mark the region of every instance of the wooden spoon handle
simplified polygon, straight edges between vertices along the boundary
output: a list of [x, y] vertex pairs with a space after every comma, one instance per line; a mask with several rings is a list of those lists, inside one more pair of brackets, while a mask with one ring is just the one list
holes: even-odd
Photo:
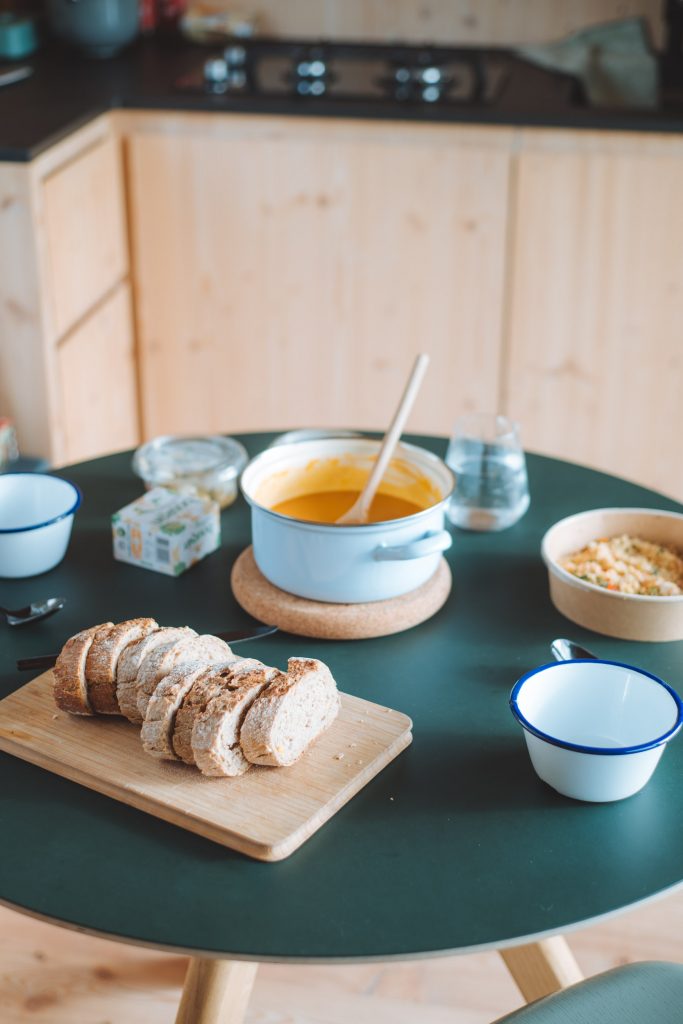
[[377, 460], [362, 492], [355, 506], [354, 515], [360, 519], [365, 519], [380, 482], [390, 461], [397, 443], [402, 433], [420, 387], [429, 362], [429, 356], [423, 353], [417, 356], [397, 410], [384, 438]]

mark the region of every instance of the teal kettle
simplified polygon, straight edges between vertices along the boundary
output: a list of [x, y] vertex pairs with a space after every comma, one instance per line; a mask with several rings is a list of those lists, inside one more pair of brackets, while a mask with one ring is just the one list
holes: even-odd
[[47, 0], [47, 18], [52, 31], [62, 39], [77, 46], [89, 55], [101, 58], [113, 56], [134, 39], [139, 32], [139, 0]]

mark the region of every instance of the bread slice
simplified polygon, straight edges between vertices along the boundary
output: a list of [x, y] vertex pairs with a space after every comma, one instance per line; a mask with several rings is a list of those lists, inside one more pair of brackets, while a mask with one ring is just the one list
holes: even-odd
[[282, 675], [277, 669], [262, 667], [241, 669], [239, 663], [234, 666], [226, 688], [210, 700], [205, 709], [195, 716], [191, 737], [191, 745], [196, 764], [202, 773], [209, 776], [232, 777], [244, 774], [251, 766], [242, 753], [239, 740], [241, 725], [248, 710], [252, 703], [274, 677]]
[[173, 750], [172, 737], [175, 724], [176, 713], [184, 698], [200, 675], [208, 673], [205, 662], [199, 661], [192, 664], [184, 663], [173, 669], [157, 686], [149, 701], [141, 732], [141, 738], [144, 750], [151, 755], [160, 759], [176, 760], [177, 756]]
[[287, 675], [274, 680], [249, 708], [241, 729], [240, 740], [243, 752], [248, 761], [259, 765], [290, 766], [299, 759], [311, 743], [331, 725], [338, 713], [340, 701], [335, 681], [326, 665], [314, 659], [289, 658]]
[[197, 636], [197, 632], [189, 627], [162, 627], [137, 642], [126, 647], [120, 656], [117, 668], [117, 676], [116, 695], [121, 713], [134, 723], [142, 721], [137, 705], [137, 677], [144, 660], [157, 648], [172, 641]]
[[103, 627], [96, 632], [87, 656], [85, 670], [90, 705], [96, 713], [121, 715], [116, 693], [116, 672], [119, 658], [126, 647], [159, 629], [158, 623], [152, 618], [136, 618], [108, 627]]
[[207, 668], [218, 663], [227, 663], [232, 659], [237, 660], [237, 656], [233, 655], [227, 643], [214, 636], [206, 634], [173, 641], [167, 645], [161, 645], [144, 659], [137, 676], [137, 698], [140, 721], [144, 720], [149, 701], [158, 684], [173, 668], [182, 664], [189, 665], [201, 660]]
[[93, 715], [88, 696], [85, 671], [87, 656], [96, 634], [101, 630], [112, 627], [114, 623], [108, 622], [84, 630], [71, 637], [62, 648], [54, 667], [54, 699], [59, 708], [72, 714]]
[[[192, 748], [192, 733], [196, 717], [203, 712], [211, 700], [223, 692], [231, 689], [231, 680], [234, 675], [234, 666], [230, 665], [225, 667], [210, 669], [196, 680], [177, 712], [172, 740], [173, 750], [178, 758], [191, 765], [196, 764]], [[240, 667], [240, 675], [252, 669], [260, 669], [264, 667], [260, 662], [254, 659], [236, 659]]]

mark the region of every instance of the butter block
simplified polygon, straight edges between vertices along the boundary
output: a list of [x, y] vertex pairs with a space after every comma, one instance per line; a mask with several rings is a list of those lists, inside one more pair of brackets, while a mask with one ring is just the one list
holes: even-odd
[[192, 495], [182, 495], [163, 487], [156, 487], [112, 515], [113, 553], [115, 559], [172, 576], [178, 576], [204, 557], [219, 547], [221, 539], [219, 506], [217, 502]]

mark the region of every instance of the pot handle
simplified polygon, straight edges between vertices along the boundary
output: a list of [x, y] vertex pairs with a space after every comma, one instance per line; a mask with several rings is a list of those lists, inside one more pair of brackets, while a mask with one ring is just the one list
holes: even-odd
[[445, 551], [452, 546], [452, 536], [448, 531], [443, 530], [438, 532], [430, 533], [419, 539], [406, 544], [394, 546], [380, 545], [374, 550], [373, 559], [380, 561], [407, 560], [427, 557]]

